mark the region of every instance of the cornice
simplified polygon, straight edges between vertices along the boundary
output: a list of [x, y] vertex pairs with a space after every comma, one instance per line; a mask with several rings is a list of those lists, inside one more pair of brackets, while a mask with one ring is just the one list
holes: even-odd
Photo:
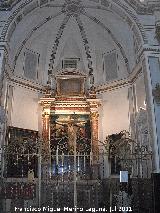
[[140, 49], [139, 53], [138, 54], [138, 59], [140, 62], [140, 59], [144, 53], [145, 52], [151, 53], [154, 54], [160, 54], [160, 46], [158, 45], [154, 46], [144, 45], [144, 47]]
[[7, 80], [8, 80], [10, 84], [19, 86], [25, 88], [35, 91], [42, 93], [45, 93], [46, 90], [44, 85], [40, 84], [37, 82], [32, 81], [19, 76], [14, 75], [5, 71], [5, 76]]
[[[142, 72], [141, 66], [140, 62], [135, 68], [131, 74], [130, 74], [128, 78], [126, 78], [118, 80], [112, 82], [108, 82], [102, 85], [97, 85], [95, 88], [97, 94], [100, 94], [105, 92], [108, 91], [116, 90], [124, 87], [128, 87], [132, 85], [136, 80]], [[16, 76], [10, 73], [5, 72], [5, 76], [6, 78], [10, 83], [11, 84], [19, 86], [25, 88], [42, 93], [45, 93], [46, 89], [45, 86], [37, 82], [34, 82], [32, 81], [19, 76]]]
[[151, 51], [156, 53], [160, 53], [160, 47], [158, 45], [156, 49], [156, 47], [148, 46], [149, 47], [144, 47], [142, 51], [144, 52], [145, 51]]
[[66, 68], [64, 69], [58, 70], [56, 73], [51, 75], [51, 76], [55, 76], [57, 79], [57, 77], [72, 76], [72, 77], [77, 76], [75, 77], [79, 76], [77, 77], [83, 77], [83, 78], [87, 77], [87, 74], [84, 72], [78, 69], [74, 68]]

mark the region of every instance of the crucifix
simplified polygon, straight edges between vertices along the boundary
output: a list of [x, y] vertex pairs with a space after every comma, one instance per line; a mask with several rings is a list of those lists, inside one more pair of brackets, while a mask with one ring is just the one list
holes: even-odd
[[68, 121], [60, 122], [56, 122], [57, 124], [62, 125], [67, 125], [68, 127], [69, 146], [72, 147], [74, 147], [74, 177], [74, 212], [77, 212], [77, 158], [76, 160], [77, 156], [77, 134], [78, 128], [85, 124], [87, 122], [83, 121], [79, 121], [78, 119], [78, 115], [77, 117], [75, 113], [71, 116], [70, 117]]

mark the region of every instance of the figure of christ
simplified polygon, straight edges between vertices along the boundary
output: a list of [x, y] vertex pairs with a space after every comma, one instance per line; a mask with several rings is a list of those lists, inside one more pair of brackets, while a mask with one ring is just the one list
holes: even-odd
[[78, 129], [78, 126], [76, 126], [72, 123], [68, 123], [68, 139], [69, 147], [72, 148], [74, 147], [74, 144], [76, 140], [77, 136], [76, 134]]

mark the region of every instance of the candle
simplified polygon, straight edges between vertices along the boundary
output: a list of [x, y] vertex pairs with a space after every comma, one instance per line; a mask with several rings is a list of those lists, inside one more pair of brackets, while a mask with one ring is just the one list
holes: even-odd
[[68, 151], [67, 162], [69, 171], [70, 173], [70, 162], [69, 153]]
[[80, 160], [79, 151], [78, 154], [78, 172], [80, 169]]

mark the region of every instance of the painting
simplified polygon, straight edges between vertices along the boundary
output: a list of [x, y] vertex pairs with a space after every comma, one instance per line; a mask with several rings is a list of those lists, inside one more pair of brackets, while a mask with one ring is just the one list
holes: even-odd
[[7, 177], [12, 177], [16, 178], [23, 177], [27, 177], [28, 175], [28, 171], [33, 170], [34, 176], [37, 177], [38, 165], [38, 159], [36, 155], [38, 151], [37, 148], [37, 144], [36, 142], [38, 138], [38, 133], [37, 131], [19, 128], [17, 127], [9, 126], [8, 128], [6, 137], [8, 142], [8, 146], [7, 146], [5, 155], [6, 159], [6, 164], [5, 166], [6, 168], [4, 172], [4, 176]]
[[58, 82], [57, 87], [57, 91], [58, 95], [62, 95], [77, 96], [83, 95], [84, 91], [83, 84], [84, 86], [84, 79], [80, 78], [70, 78], [68, 79], [58, 79], [57, 84]]
[[[70, 129], [69, 125], [68, 125], [73, 116], [74, 115], [69, 115], [65, 114], [67, 115], [51, 115], [50, 134], [50, 142], [52, 147], [57, 147], [58, 144], [60, 148], [60, 146], [61, 144], [66, 145], [64, 150], [63, 151], [67, 150], [70, 148], [72, 149], [74, 145], [72, 140], [68, 140], [70, 139]], [[76, 121], [77, 129], [76, 137], [77, 139], [77, 149], [80, 149], [80, 144], [82, 148], [82, 144], [87, 147], [87, 143], [88, 145], [90, 144], [91, 136], [90, 122], [89, 115], [76, 115], [77, 119]]]

